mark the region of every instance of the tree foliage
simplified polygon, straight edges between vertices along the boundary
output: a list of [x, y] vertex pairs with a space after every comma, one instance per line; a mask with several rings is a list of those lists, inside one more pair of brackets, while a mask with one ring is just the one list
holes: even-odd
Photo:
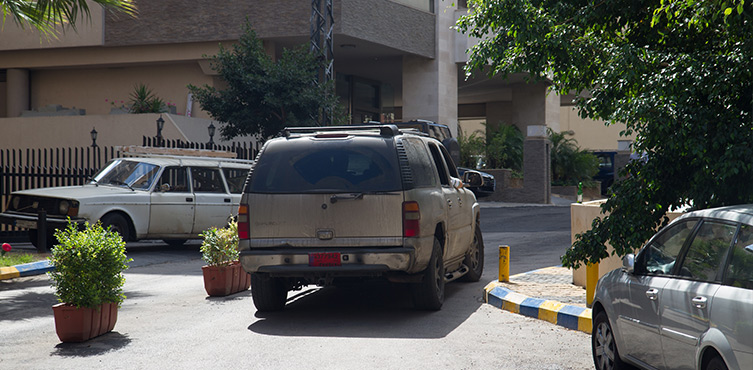
[[[37, 30], [46, 36], [54, 36], [56, 26], [67, 25], [75, 30], [78, 19], [83, 16], [86, 20], [90, 20], [90, 8], [86, 0], [39, 0], [35, 1], [23, 0], [0, 0], [0, 9], [2, 10], [3, 24], [9, 15], [20, 28], [28, 25]], [[135, 16], [137, 12], [137, 7], [133, 0], [92, 0], [92, 2], [110, 10], [119, 11], [128, 15]]]
[[483, 70], [504, 76], [525, 71], [532, 80], [549, 79], [557, 93], [577, 93], [576, 105], [581, 117], [626, 123], [626, 133], [636, 133], [634, 151], [647, 154], [648, 161], [633, 161], [624, 169], [624, 180], [614, 185], [612, 195], [602, 207], [605, 216], [594, 221], [591, 230], [580, 235], [562, 259], [565, 266], [577, 267], [583, 262], [596, 262], [607, 256], [605, 243], [610, 242], [618, 255], [630, 254], [667, 222], [666, 214], [671, 208], [689, 205], [698, 209], [753, 201], [753, 143], [753, 37], [753, 8], [743, 0], [469, 0], [470, 13], [458, 22], [459, 29], [482, 40], [470, 50], [468, 71]]
[[[332, 83], [320, 85], [315, 84], [319, 64], [314, 55], [304, 48], [286, 49], [278, 60], [274, 61], [266, 54], [261, 41], [257, 37], [250, 24], [246, 21], [244, 33], [236, 44], [230, 50], [220, 45], [219, 53], [211, 58], [212, 65], [227, 86], [222, 88], [206, 85], [200, 87], [189, 85], [189, 89], [195, 96], [205, 111], [213, 118], [221, 122], [221, 134], [224, 139], [245, 135], [256, 135], [259, 139], [264, 140], [278, 133], [286, 126], [316, 126], [319, 115], [325, 109], [336, 107], [337, 100]], [[343, 121], [342, 116], [338, 115], [334, 121], [337, 123]]]

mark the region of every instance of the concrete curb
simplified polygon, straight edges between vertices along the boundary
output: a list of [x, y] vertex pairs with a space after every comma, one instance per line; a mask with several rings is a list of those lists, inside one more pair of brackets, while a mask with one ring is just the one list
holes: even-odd
[[[515, 313], [546, 321], [569, 329], [581, 331], [590, 334], [592, 327], [592, 310], [584, 307], [568, 305], [555, 301], [529, 297], [515, 292], [505, 287], [497, 281], [491, 281], [484, 289], [485, 302], [501, 309]], [[525, 275], [525, 273], [517, 275], [511, 277], [511, 279], [516, 276]]]
[[18, 265], [7, 267], [0, 267], [0, 280], [5, 280], [19, 277], [37, 275], [43, 274], [54, 269], [54, 266], [51, 265], [48, 260], [41, 261]]

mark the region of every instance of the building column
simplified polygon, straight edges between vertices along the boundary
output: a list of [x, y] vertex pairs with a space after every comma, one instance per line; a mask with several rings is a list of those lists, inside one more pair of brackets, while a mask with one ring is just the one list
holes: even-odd
[[30, 94], [29, 71], [24, 69], [8, 69], [6, 76], [7, 79], [6, 88], [7, 117], [19, 117], [23, 111], [30, 109]]
[[560, 132], [560, 97], [553, 91], [549, 91], [548, 86], [542, 82], [534, 84], [517, 84], [510, 87], [511, 93], [503, 95], [504, 100], [489, 102], [486, 105], [487, 123], [491, 129], [501, 123], [515, 125], [524, 135], [527, 131], [527, 127], [533, 125], [537, 126], [542, 125], [550, 128], [556, 132]]
[[[402, 117], [403, 121], [418, 119], [425, 119], [448, 125], [455, 136], [457, 136], [458, 110], [458, 67], [455, 62], [454, 49], [455, 31], [450, 28], [454, 25], [454, 10], [458, 6], [448, 4], [447, 9], [440, 7], [436, 11], [436, 51], [434, 60], [416, 56], [404, 56], [402, 66], [403, 71], [402, 80]], [[440, 3], [445, 6], [445, 1]]]
[[551, 203], [551, 160], [550, 156], [551, 144], [546, 134], [546, 127], [533, 125], [528, 127], [524, 147], [523, 172], [524, 172], [523, 185], [524, 196], [522, 197], [527, 202], [545, 204]]

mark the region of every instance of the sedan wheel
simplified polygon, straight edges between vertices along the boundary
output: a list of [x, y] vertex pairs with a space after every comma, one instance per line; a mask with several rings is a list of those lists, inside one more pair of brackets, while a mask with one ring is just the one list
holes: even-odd
[[604, 312], [600, 312], [594, 321], [592, 333], [592, 351], [594, 363], [597, 370], [617, 370], [626, 368], [624, 364], [620, 359], [612, 329], [609, 323], [607, 316]]

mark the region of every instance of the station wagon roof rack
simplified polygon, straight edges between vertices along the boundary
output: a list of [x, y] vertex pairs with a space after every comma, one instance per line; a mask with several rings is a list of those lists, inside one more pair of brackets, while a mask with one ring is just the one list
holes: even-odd
[[386, 137], [392, 137], [400, 134], [400, 132], [395, 125], [351, 125], [347, 126], [333, 126], [311, 127], [288, 127], [282, 130], [285, 137], [289, 137], [293, 134], [299, 134], [323, 132], [327, 132], [344, 131], [349, 132], [358, 131], [379, 130], [381, 136]]
[[252, 164], [254, 160], [236, 159], [236, 153], [223, 151], [205, 150], [182, 148], [162, 148], [131, 146], [125, 146], [119, 148], [122, 157], [158, 158], [165, 158], [183, 160], [211, 160], [225, 162], [247, 164]]

